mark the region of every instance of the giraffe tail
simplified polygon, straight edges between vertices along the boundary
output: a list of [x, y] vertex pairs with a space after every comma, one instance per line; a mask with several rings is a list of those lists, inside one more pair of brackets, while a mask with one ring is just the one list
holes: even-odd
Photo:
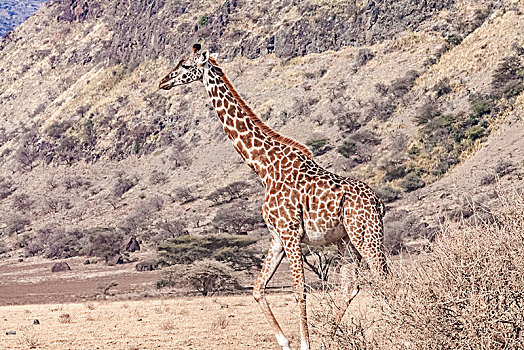
[[377, 210], [382, 219], [384, 217], [386, 213], [386, 207], [381, 199], [377, 197]]

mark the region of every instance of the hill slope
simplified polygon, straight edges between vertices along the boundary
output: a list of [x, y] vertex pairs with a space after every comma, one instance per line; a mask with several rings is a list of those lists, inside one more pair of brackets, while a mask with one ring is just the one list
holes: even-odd
[[[395, 250], [401, 243], [418, 237], [431, 238], [442, 217], [468, 216], [467, 200], [489, 205], [497, 174], [503, 186], [522, 190], [522, 130], [524, 37], [522, 7], [517, 1], [488, 6], [482, 2], [363, 1], [351, 6], [335, 1], [294, 3], [282, 0], [266, 6], [239, 1], [213, 2], [136, 1], [129, 4], [111, 0], [52, 1], [0, 42], [0, 209], [7, 214], [0, 218], [1, 251], [23, 247], [30, 255], [49, 251], [51, 244], [85, 240], [100, 227], [155, 242], [183, 232], [195, 233], [253, 231], [265, 232], [259, 215], [263, 189], [227, 141], [201, 86], [194, 84], [167, 92], [157, 91], [158, 81], [196, 40], [219, 54], [219, 62], [248, 103], [272, 128], [311, 146], [319, 163], [334, 172], [363, 179], [377, 189], [390, 208], [386, 217], [388, 246]], [[228, 197], [216, 192], [240, 181]]]

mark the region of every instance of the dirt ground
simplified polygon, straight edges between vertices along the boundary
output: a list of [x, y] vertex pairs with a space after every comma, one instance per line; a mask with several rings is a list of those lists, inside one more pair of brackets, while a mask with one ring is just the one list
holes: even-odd
[[[0, 308], [0, 342], [2, 349], [127, 349], [242, 349], [246, 348], [259, 349], [278, 349], [278, 345], [252, 297], [248, 295], [240, 296], [202, 297], [123, 301], [110, 301], [77, 303], [6, 306]], [[276, 315], [292, 340], [297, 344], [298, 327], [296, 320], [298, 315], [291, 294], [279, 294], [268, 297], [272, 303]], [[10, 331], [16, 331], [16, 335], [5, 335]], [[34, 319], [38, 319], [41, 324], [33, 325]]]
[[[203, 297], [183, 297], [168, 291], [156, 290], [155, 284], [159, 277], [159, 271], [136, 272], [134, 263], [110, 267], [102, 263], [84, 265], [85, 258], [74, 258], [66, 260], [73, 270], [59, 273], [51, 273], [51, 267], [56, 262], [38, 258], [31, 258], [23, 262], [13, 259], [0, 262], [0, 350], [23, 349], [76, 350], [110, 349], [117, 350], [162, 349], [280, 349], [266, 321], [247, 288], [242, 295]], [[287, 264], [283, 264], [277, 273], [272, 288], [267, 291], [267, 298], [285, 333], [292, 342], [292, 348], [298, 348], [300, 344], [298, 325], [298, 310], [288, 284]], [[318, 309], [318, 297], [310, 296], [308, 300], [310, 315]], [[312, 332], [312, 348], [318, 348], [319, 340]], [[147, 252], [132, 256], [141, 260], [148, 258]], [[117, 284], [104, 294], [103, 289], [113, 282]], [[355, 301], [352, 308], [358, 307], [359, 302]], [[36, 318], [40, 324], [32, 324]]]
[[[14, 305], [74, 302], [105, 299], [110, 296], [103, 294], [103, 289], [112, 284], [116, 284], [109, 292], [114, 298], [129, 299], [146, 297], [155, 292], [155, 284], [159, 277], [159, 271], [143, 272], [135, 271], [135, 263], [112, 266], [108, 266], [101, 262], [89, 264], [84, 264], [87, 258], [73, 258], [62, 260], [68, 263], [72, 270], [53, 274], [50, 269], [58, 261], [33, 257], [21, 262], [14, 258], [0, 262], [0, 305]], [[138, 261], [147, 260], [150, 256], [151, 252], [133, 253], [132, 258]]]

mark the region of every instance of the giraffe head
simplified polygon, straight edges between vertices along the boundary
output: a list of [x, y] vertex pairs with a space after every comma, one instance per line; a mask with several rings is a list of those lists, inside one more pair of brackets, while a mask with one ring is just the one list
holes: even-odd
[[162, 79], [159, 85], [159, 89], [168, 90], [175, 86], [187, 84], [198, 80], [202, 81], [205, 67], [209, 62], [209, 52], [206, 50], [200, 52], [201, 46], [200, 44], [195, 44], [190, 55], [180, 60], [176, 67], [167, 75]]

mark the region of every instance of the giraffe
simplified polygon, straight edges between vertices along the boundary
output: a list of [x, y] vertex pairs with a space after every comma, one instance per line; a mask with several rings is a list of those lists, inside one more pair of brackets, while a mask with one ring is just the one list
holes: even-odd
[[[216, 58], [206, 50], [202, 51], [200, 44], [195, 44], [191, 53], [180, 61], [174, 69], [160, 81], [159, 89], [168, 90], [176, 86], [198, 81], [202, 81], [227, 135], [242, 158], [260, 178], [265, 188], [265, 196], [262, 213], [271, 236], [271, 243], [260, 273], [253, 287], [253, 294], [283, 350], [290, 350], [290, 345], [264, 296], [264, 290], [285, 255], [288, 261], [292, 277], [294, 295], [300, 311], [299, 324], [302, 350], [310, 349], [307, 319], [305, 285], [301, 243], [318, 246], [336, 243], [341, 248], [343, 241], [351, 246], [359, 260], [363, 258], [371, 269], [381, 274], [388, 273], [383, 246], [383, 219], [385, 206], [372, 189], [362, 182], [333, 174], [316, 163], [310, 150], [299, 143], [274, 131], [261, 120], [242, 99], [217, 63]], [[345, 296], [344, 304], [336, 318], [339, 322], [347, 307], [359, 291], [358, 284], [353, 290], [349, 284], [344, 292]]]

